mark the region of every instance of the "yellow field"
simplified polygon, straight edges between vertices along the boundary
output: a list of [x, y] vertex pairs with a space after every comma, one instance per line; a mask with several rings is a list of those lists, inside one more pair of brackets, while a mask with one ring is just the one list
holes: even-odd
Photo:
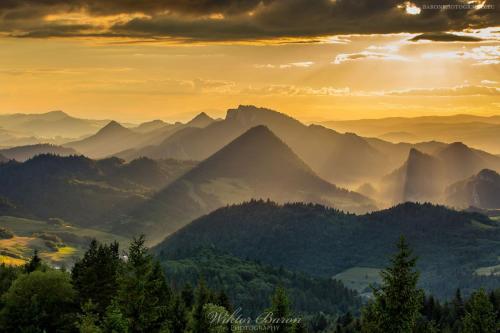
[[4, 264], [13, 266], [17, 266], [24, 265], [26, 261], [22, 259], [13, 258], [8, 256], [0, 255], [0, 264]]
[[[122, 247], [128, 246], [128, 240], [111, 234], [93, 229], [80, 228], [66, 224], [57, 225], [43, 221], [20, 218], [5, 216], [0, 216], [0, 227], [6, 228], [15, 234], [14, 238], [6, 239], [0, 239], [0, 256], [1, 262], [11, 265], [18, 265], [22, 264], [32, 256], [35, 249], [38, 250], [40, 257], [49, 264], [57, 266], [64, 265], [71, 266], [86, 250], [90, 239], [94, 238], [102, 242], [118, 241]], [[39, 237], [40, 234], [56, 236], [61, 238], [62, 243], [57, 242], [55, 243]]]

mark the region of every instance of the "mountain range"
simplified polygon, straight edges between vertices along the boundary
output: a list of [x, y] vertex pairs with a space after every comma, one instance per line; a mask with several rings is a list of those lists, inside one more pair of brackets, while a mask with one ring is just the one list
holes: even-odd
[[[349, 291], [337, 282], [327, 283], [335, 276], [364, 294], [375, 273], [387, 265], [387, 258], [400, 235], [405, 235], [419, 257], [422, 287], [439, 297], [450, 297], [458, 287], [465, 290], [499, 284], [500, 277], [480, 275], [498, 266], [500, 230], [498, 222], [500, 157], [459, 142], [446, 143], [433, 140], [415, 143], [395, 143], [350, 133], [343, 133], [318, 125], [307, 125], [282, 113], [253, 106], [241, 106], [228, 110], [225, 119], [214, 119], [202, 112], [187, 123], [172, 123], [156, 120], [136, 125], [107, 121], [98, 124], [85, 136], [59, 145], [45, 144], [18, 146], [0, 150], [0, 220], [14, 230], [15, 237], [6, 253], [17, 254], [16, 249], [23, 247], [22, 254], [31, 253], [31, 244], [41, 244], [40, 230], [66, 237], [64, 242], [82, 249], [84, 241], [94, 232], [108, 239], [114, 235], [119, 239], [145, 234], [149, 244], [155, 244], [154, 252], [164, 265], [176, 267], [168, 273], [181, 279], [207, 273], [217, 277], [208, 281], [213, 288], [232, 285], [243, 275], [260, 285], [244, 293], [223, 289], [232, 297], [239, 299], [270, 292], [265, 284], [282, 277], [298, 297], [307, 297], [307, 306], [318, 306], [319, 291], [305, 293], [301, 285], [331, 287], [337, 291], [328, 294], [332, 311], [341, 303], [334, 298]], [[45, 115], [53, 123], [69, 120], [61, 112]], [[343, 306], [359, 302], [352, 293]], [[419, 201], [433, 202], [468, 211], [460, 211]], [[454, 124], [466, 118], [449, 118], [448, 123]], [[65, 234], [65, 227], [72, 228], [73, 234]], [[83, 231], [86, 237], [76, 237]]]
[[121, 219], [119, 224], [115, 225], [115, 232], [126, 232], [132, 234], [145, 231], [148, 236], [154, 237], [153, 241], [158, 241], [169, 233], [173, 232], [193, 219], [225, 205], [257, 198], [271, 199], [280, 202], [311, 202], [322, 203], [352, 212], [364, 212], [376, 209], [375, 204], [369, 199], [359, 194], [338, 188], [322, 179], [317, 175], [282, 141], [265, 126], [256, 126], [234, 140], [165, 188], [130, 214], [129, 219]]
[[[81, 140], [66, 143], [64, 146], [73, 148], [87, 156], [94, 158], [102, 158], [114, 155], [121, 157], [128, 157], [132, 154], [128, 153], [140, 148], [145, 149], [151, 145], [158, 144], [175, 133], [183, 129], [192, 128], [200, 128], [206, 126], [216, 121], [204, 113], [201, 113], [185, 124], [181, 123], [171, 124], [165, 123], [161, 121], [156, 121], [144, 123], [134, 128], [127, 128], [115, 121], [110, 122], [95, 134]], [[149, 157], [157, 157], [149, 154], [138, 154], [134, 158], [146, 156]], [[166, 158], [170, 156], [164, 156], [160, 158]]]
[[250, 106], [239, 106], [238, 108], [228, 110], [226, 117], [220, 121], [214, 122], [203, 128], [195, 128], [189, 127], [178, 131], [159, 144], [117, 154], [116, 156], [127, 159], [145, 156], [152, 158], [167, 158], [194, 160], [203, 160], [208, 157], [251, 128], [260, 125], [265, 125], [291, 148], [298, 156], [323, 178], [330, 182], [343, 185], [362, 180], [376, 178], [392, 170], [394, 166], [400, 164], [411, 147], [407, 145], [396, 145], [380, 140], [373, 140], [374, 144], [354, 134], [341, 134], [317, 125], [307, 126], [296, 120], [286, 115], [272, 110]]
[[110, 121], [102, 120], [96, 120], [76, 118], [69, 115], [61, 111], [52, 111], [47, 113], [35, 114], [18, 114], [0, 115], [0, 128], [25, 134], [27, 136], [31, 136], [45, 138], [63, 137], [68, 138], [72, 138], [87, 135], [94, 132]]
[[429, 116], [409, 118], [397, 117], [377, 119], [347, 120], [349, 121], [333, 121], [321, 122], [320, 124], [333, 129], [343, 132], [354, 132], [359, 135], [371, 137], [376, 137], [393, 142], [405, 142], [414, 143], [432, 140], [436, 140], [448, 143], [461, 141], [472, 147], [490, 152], [496, 154], [500, 154], [500, 145], [498, 139], [498, 133], [500, 133], [500, 116], [495, 116], [487, 117], [468, 115], [455, 115], [453, 116]]

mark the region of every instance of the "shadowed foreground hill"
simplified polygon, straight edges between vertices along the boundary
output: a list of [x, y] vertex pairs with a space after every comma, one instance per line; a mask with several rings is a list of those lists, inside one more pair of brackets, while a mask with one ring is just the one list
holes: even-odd
[[0, 216], [13, 213], [18, 216], [45, 218], [61, 218], [74, 223], [87, 226], [106, 215], [118, 214], [127, 210], [151, 196], [154, 191], [165, 185], [193, 166], [193, 162], [163, 161], [155, 161], [147, 159], [140, 159], [127, 163], [116, 158], [95, 161], [82, 156], [63, 157], [51, 155], [39, 155], [23, 163], [12, 161], [0, 165], [0, 201], [10, 203], [6, 205], [0, 205]]
[[187, 283], [196, 285], [201, 276], [211, 289], [225, 292], [235, 307], [241, 307], [243, 314], [255, 317], [261, 314], [262, 310], [270, 307], [269, 295], [273, 293], [277, 282], [285, 288], [293, 301], [295, 313], [315, 315], [320, 312], [334, 314], [348, 311], [357, 312], [361, 304], [361, 298], [352, 290], [346, 288], [340, 281], [323, 277], [313, 277], [307, 274], [294, 272], [281, 268], [276, 268], [253, 261], [245, 260], [232, 255], [208, 248], [201, 248], [191, 252], [185, 257], [161, 262], [172, 285], [182, 286]]
[[439, 206], [408, 203], [371, 214], [359, 216], [347, 214], [318, 205], [288, 204], [282, 206], [272, 202], [252, 201], [244, 204], [222, 208], [193, 222], [169, 237], [154, 249], [163, 259], [181, 257], [196, 247], [210, 246], [243, 258], [248, 258], [270, 264], [322, 276], [332, 276], [353, 267], [367, 267], [380, 268], [387, 264], [387, 257], [393, 250], [392, 246], [401, 234], [405, 235], [419, 257], [419, 267], [422, 271], [422, 285], [439, 296], [450, 296], [458, 286], [470, 288], [478, 285], [481, 278], [472, 274], [477, 267], [497, 265], [499, 252], [500, 227], [493, 221], [479, 214], [458, 212]]
[[251, 129], [203, 162], [162, 191], [132, 214], [129, 220], [115, 226], [116, 232], [127, 232], [131, 233], [144, 232], [157, 240], [187, 224], [193, 219], [228, 204], [244, 202], [253, 198], [270, 198], [279, 202], [315, 202], [354, 212], [364, 212], [376, 209], [371, 201], [362, 195], [339, 188], [321, 179], [277, 137], [267, 127], [258, 126]]

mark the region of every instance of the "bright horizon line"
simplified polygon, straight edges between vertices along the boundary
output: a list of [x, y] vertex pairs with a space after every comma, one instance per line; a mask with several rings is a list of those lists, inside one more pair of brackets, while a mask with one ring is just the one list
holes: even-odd
[[[115, 121], [121, 124], [139, 125], [143, 123], [159, 120], [166, 123], [185, 122], [190, 120], [202, 113], [204, 113], [214, 119], [225, 119], [225, 114], [222, 117], [211, 114], [221, 112], [222, 111], [214, 110], [202, 110], [190, 112], [185, 112], [185, 114], [189, 113], [191, 115], [174, 120], [167, 120], [157, 117], [152, 117], [145, 120], [129, 120], [121, 119], [118, 117], [112, 117], [96, 118], [77, 115], [67, 111], [59, 109], [53, 109], [53, 110], [37, 112], [0, 112], [0, 116], [27, 115], [42, 115], [57, 112], [61, 112], [70, 117], [80, 119], [95, 121]], [[326, 118], [306, 121], [296, 116], [280, 110], [265, 106], [251, 105], [258, 108], [262, 108], [281, 113], [307, 124], [331, 122], [367, 121], [378, 120], [403, 119], [434, 118], [449, 118], [462, 116], [466, 116], [480, 118], [487, 118], [500, 117], [500, 113], [496, 113], [494, 112], [488, 115], [484, 114], [460, 113], [445, 115], [427, 114], [412, 116], [391, 116], [351, 118]], [[238, 108], [238, 106], [226, 109], [222, 113], [226, 113], [230, 109]]]

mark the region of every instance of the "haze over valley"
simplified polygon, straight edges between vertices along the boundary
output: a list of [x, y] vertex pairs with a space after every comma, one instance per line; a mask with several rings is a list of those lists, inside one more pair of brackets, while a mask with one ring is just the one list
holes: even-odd
[[76, 0], [0, 0], [0, 332], [31, 333], [498, 333], [500, 326], [500, 20], [498, 1], [488, 0], [278, 0], [153, 0], [148, 1]]

